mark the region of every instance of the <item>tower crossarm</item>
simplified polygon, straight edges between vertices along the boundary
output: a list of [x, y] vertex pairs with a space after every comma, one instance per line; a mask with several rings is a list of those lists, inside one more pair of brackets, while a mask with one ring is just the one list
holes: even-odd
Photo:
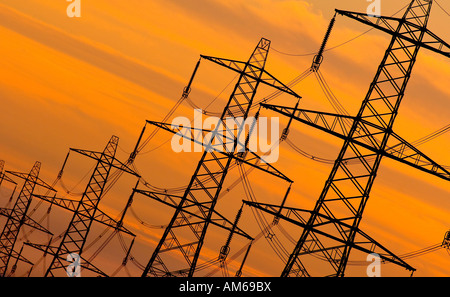
[[[245, 204], [278, 217], [288, 222], [303, 228], [310, 227], [316, 235], [331, 239], [339, 244], [332, 246], [323, 246], [317, 236], [311, 245], [305, 245], [298, 255], [307, 254], [317, 254], [321, 253], [325, 255], [326, 259], [330, 259], [334, 252], [334, 257], [338, 259], [341, 255], [335, 252], [349, 243], [342, 237], [333, 235], [325, 231], [324, 225], [329, 224], [333, 224], [343, 229], [355, 228], [346, 223], [345, 220], [338, 219], [321, 214], [316, 214], [319, 220], [313, 225], [308, 226], [307, 220], [314, 211], [290, 207], [281, 207], [277, 205], [248, 201], [244, 201]], [[351, 243], [352, 248], [368, 254], [377, 253], [381, 259], [403, 267], [411, 271], [417, 270], [404, 261], [361, 230], [357, 229], [356, 231], [359, 236], [359, 240]], [[339, 260], [330, 264], [338, 265]]]
[[1, 171], [0, 172], [0, 186], [3, 181], [4, 180], [15, 185], [17, 185], [17, 183], [9, 177], [7, 176], [5, 172]]
[[28, 174], [24, 174], [15, 172], [9, 172], [11, 174], [25, 179], [22, 189], [20, 192], [12, 209], [8, 211], [1, 211], [7, 218], [5, 225], [3, 226], [3, 230], [0, 234], [0, 276], [6, 276], [12, 255], [15, 253], [14, 249], [22, 226], [26, 223], [27, 225], [42, 231], [49, 233], [46, 229], [27, 216], [27, 213], [31, 203], [33, 192], [37, 184], [53, 191], [53, 188], [38, 178], [41, 165], [40, 161], [35, 163], [31, 170]]
[[17, 183], [6, 175], [7, 174], [3, 174], [1, 178], [4, 180], [5, 180], [10, 183], [17, 185]]
[[[291, 95], [297, 98], [301, 98], [301, 96], [291, 89], [268, 72], [260, 67], [241, 61], [234, 60], [201, 55], [202, 58], [213, 62], [236, 72], [240, 74], [242, 73], [247, 76], [251, 79], [274, 88], [278, 90]], [[259, 73], [263, 73], [260, 78]], [[243, 70], [247, 67], [246, 71]]]
[[[409, 42], [450, 58], [450, 45], [428, 29], [423, 27], [423, 24], [418, 23], [414, 23], [406, 19], [383, 16], [375, 16], [364, 13], [353, 12], [336, 9], [336, 12], [341, 15], [348, 17], [392, 35], [396, 36]], [[405, 31], [399, 34], [396, 30], [400, 23], [403, 26]], [[424, 35], [422, 41], [419, 37], [422, 31], [424, 31]]]
[[33, 263], [29, 260], [19, 253], [15, 252], [17, 251], [12, 251], [11, 258], [13, 259], [17, 259], [22, 262], [26, 263], [30, 265], [34, 265], [34, 263]]
[[264, 108], [274, 111], [292, 119], [294, 119], [308, 125], [323, 131], [334, 135], [338, 137], [345, 137], [348, 133], [349, 129], [349, 125], [354, 121], [355, 117], [350, 116], [331, 113], [314, 111], [310, 110], [295, 108], [291, 107], [267, 104], [262, 103], [261, 106]]
[[277, 169], [270, 164], [264, 162], [264, 157], [262, 157], [253, 152], [249, 152], [241, 158], [242, 157], [235, 157], [236, 161], [249, 165], [265, 172], [275, 176], [284, 180], [290, 183], [294, 182], [286, 176]]
[[0, 215], [3, 216], [8, 217], [11, 211], [11, 209], [5, 208], [0, 208]]
[[[33, 228], [48, 234], [53, 235], [51, 232], [42, 226], [30, 217], [26, 215], [25, 215], [22, 220], [23, 225], [26, 225]], [[0, 215], [3, 216], [8, 217], [11, 215], [12, 211], [12, 209], [4, 208], [0, 208]]]
[[[199, 258], [205, 240], [208, 227], [216, 215], [215, 208], [229, 170], [243, 160], [242, 156], [248, 153], [244, 132], [247, 120], [254, 121], [250, 114], [259, 85], [268, 84], [287, 91], [278, 81], [264, 71], [270, 47], [270, 41], [262, 37], [247, 62], [243, 64], [229, 60], [215, 60], [238, 72], [239, 77], [217, 123], [215, 130], [223, 129], [225, 136], [230, 137], [231, 141], [225, 141], [230, 146], [220, 153], [211, 145], [204, 151], [177, 207], [158, 244], [154, 250], [146, 267], [143, 272], [142, 276], [163, 276], [176, 274], [184, 276], [183, 272], [189, 270], [187, 276], [192, 277], [196, 273], [197, 265], [205, 260]], [[201, 207], [193, 204], [201, 213], [202, 219], [197, 217], [194, 223], [187, 220], [188, 214], [184, 212], [183, 207], [190, 199], [199, 203]], [[224, 142], [216, 139], [219, 146], [224, 146]], [[203, 133], [199, 132], [195, 135], [201, 137]], [[245, 139], [237, 139], [241, 134]], [[213, 144], [211, 140], [207, 140], [207, 144]], [[217, 129], [224, 123], [225, 127]], [[168, 125], [163, 125], [168, 129]]]
[[[237, 140], [237, 146], [244, 147], [243, 142], [239, 142], [239, 140], [229, 135], [228, 131], [223, 131], [223, 133], [218, 133], [218, 130], [214, 130], [202, 129], [194, 127], [185, 127], [173, 125], [166, 123], [151, 121], [146, 121], [149, 123], [183, 138], [190, 140], [196, 144], [204, 145], [206, 151], [213, 151], [218, 152], [224, 156], [232, 158], [239, 162], [246, 164], [289, 182], [293, 181], [269, 163], [264, 162], [264, 157], [262, 157], [253, 152], [247, 151], [247, 154], [242, 155], [227, 151], [227, 147], [231, 145]], [[214, 139], [218, 143], [213, 143], [209, 141], [205, 144], [200, 137], [197, 136], [203, 134], [213, 133], [210, 140]]]
[[[446, 180], [450, 181], [450, 172], [397, 134], [393, 132], [390, 133], [390, 137], [385, 150], [380, 150], [380, 140], [375, 136], [386, 134], [386, 129], [375, 124], [361, 119], [358, 124], [358, 136], [355, 135], [350, 141], [374, 152], [383, 154], [383, 156], [390, 158]], [[340, 138], [344, 140], [348, 139], [348, 124], [347, 120], [351, 120], [350, 125], [356, 118], [354, 117], [329, 113], [313, 111], [273, 105], [261, 104], [266, 108], [292, 118], [298, 121]], [[352, 162], [351, 157], [345, 161]]]
[[79, 200], [76, 200], [64, 198], [59, 198], [54, 196], [50, 196], [40, 195], [34, 194], [33, 197], [37, 198], [44, 201], [48, 202], [52, 205], [55, 205], [64, 209], [70, 211], [74, 212], [77, 208], [78, 206]]
[[[52, 186], [48, 184], [38, 177], [35, 182], [35, 185], [38, 186], [45, 188], [51, 191], [56, 192], [56, 191]], [[29, 175], [28, 173], [17, 172], [13, 171], [5, 171], [5, 174], [7, 174], [18, 177], [22, 179], [27, 180], [27, 179]]]
[[112, 218], [108, 215], [99, 209], [97, 209], [93, 219], [95, 221], [105, 225], [109, 227], [115, 228], [118, 231], [126, 233], [134, 237], [136, 235], [129, 230], [122, 226], [122, 223]]
[[46, 233], [50, 235], [52, 235], [54, 234], [47, 229], [42, 226], [37, 222], [35, 220], [28, 216], [25, 216], [23, 222], [23, 224], [33, 228], [39, 231]]
[[[91, 151], [70, 149], [89, 157], [95, 159], [97, 163], [86, 186], [81, 198], [77, 204], [71, 220], [68, 227], [63, 235], [57, 251], [55, 252], [50, 265], [45, 273], [45, 276], [54, 275], [53, 271], [64, 267], [63, 262], [59, 259], [69, 252], [81, 255], [84, 249], [93, 222], [96, 221], [112, 227], [117, 230], [121, 228], [121, 221], [117, 222], [112, 219], [98, 209], [99, 204], [104, 195], [108, 179], [113, 168], [138, 176], [127, 167], [122, 166], [123, 163], [119, 163], [115, 157], [116, 151], [118, 146], [119, 138], [113, 135], [110, 139], [102, 153]], [[75, 203], [65, 200], [59, 205], [69, 207], [74, 207]], [[49, 199], [57, 204], [55, 197]]]

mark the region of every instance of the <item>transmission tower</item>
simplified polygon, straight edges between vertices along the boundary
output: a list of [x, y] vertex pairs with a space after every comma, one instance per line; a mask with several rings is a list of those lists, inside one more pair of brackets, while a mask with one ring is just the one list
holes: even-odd
[[97, 163], [83, 194], [81, 200], [74, 200], [49, 196], [35, 195], [34, 196], [48, 202], [52, 205], [56, 205], [72, 212], [73, 216], [63, 236], [59, 246], [41, 245], [43, 244], [26, 243], [30, 246], [40, 250], [46, 254], [50, 254], [52, 258], [50, 265], [46, 271], [44, 276], [55, 276], [56, 270], [61, 269], [66, 270], [71, 263], [67, 261], [68, 255], [77, 254], [81, 260], [81, 268], [89, 270], [99, 275], [108, 276], [81, 256], [85, 245], [91, 226], [94, 221], [115, 229], [118, 232], [124, 232], [134, 237], [134, 234], [122, 226], [122, 221], [126, 211], [125, 209], [119, 221], [115, 220], [99, 209], [98, 206], [104, 194], [108, 179], [113, 168], [130, 174], [139, 177], [132, 169], [115, 158], [116, 151], [119, 139], [115, 136], [112, 136], [102, 153], [100, 152], [78, 149], [70, 149], [59, 175], [61, 176], [71, 151], [81, 154], [97, 161]]
[[[31, 170], [28, 174], [10, 171], [6, 171], [5, 173], [24, 179], [24, 183], [22, 188], [12, 209], [2, 209], [1, 214], [6, 216], [7, 220], [2, 232], [0, 235], [0, 276], [3, 277], [7, 276], [7, 272], [12, 258], [25, 262], [32, 265], [32, 263], [19, 254], [14, 249], [20, 231], [22, 226], [25, 225], [46, 233], [51, 235], [51, 232], [46, 229], [27, 215], [28, 210], [32, 201], [32, 196], [35, 189], [36, 185], [47, 189], [51, 191], [55, 191], [51, 186], [47, 184], [38, 177], [41, 165], [41, 162], [36, 162]], [[13, 266], [11, 273], [14, 273], [15, 265]]]
[[[203, 141], [198, 141], [198, 133], [212, 132], [216, 135], [225, 135], [226, 141], [219, 142], [215, 147], [211, 142], [202, 156], [183, 196], [168, 195], [164, 193], [134, 189], [135, 191], [175, 208], [175, 212], [169, 224], [165, 230], [143, 273], [143, 276], [193, 276], [195, 271], [208, 226], [212, 224], [250, 239], [251, 237], [216, 211], [215, 207], [226, 176], [232, 164], [232, 160], [252, 166], [287, 181], [292, 181], [269, 164], [262, 162], [260, 157], [253, 152], [237, 151], [238, 144], [246, 146], [247, 142], [241, 143], [236, 135], [243, 129], [244, 121], [232, 127], [227, 126], [225, 118], [241, 116], [245, 120], [249, 115], [257, 89], [260, 84], [266, 85], [299, 98], [297, 94], [270, 74], [264, 69], [271, 42], [263, 37], [258, 44], [247, 62], [206, 56], [200, 57], [239, 73], [239, 78], [223, 111], [219, 122], [214, 131], [206, 131], [201, 129], [173, 127], [169, 124], [147, 121], [147, 122], [203, 145]], [[169, 258], [175, 259], [182, 254], [181, 260], [182, 266], [175, 269], [169, 268]], [[226, 243], [219, 257], [224, 259], [228, 250]], [[205, 184], [208, 180], [213, 184]]]
[[[387, 157], [408, 165], [446, 180], [450, 180], [450, 172], [393, 132], [392, 128], [420, 48], [425, 48], [450, 58], [450, 46], [445, 42], [427, 29], [432, 1], [412, 0], [402, 18], [369, 16], [365, 14], [338, 10], [336, 12], [390, 34], [392, 38], [368, 92], [356, 117], [271, 105], [262, 106], [343, 139], [344, 143], [323, 190], [312, 211], [300, 209], [286, 208], [282, 210], [279, 206], [250, 202], [246, 203], [275, 215], [281, 213], [280, 217], [302, 227], [303, 231], [281, 275], [285, 276], [309, 276], [314, 264], [308, 270], [295, 268], [307, 265], [305, 261], [313, 261], [312, 255], [320, 255], [326, 258], [328, 264], [327, 275], [344, 276], [350, 252], [353, 248], [370, 254], [376, 248], [381, 249], [380, 255], [383, 260], [393, 262], [410, 270], [414, 269], [360, 230], [359, 225], [382, 158]], [[349, 120], [351, 124], [350, 130], [346, 125]]]

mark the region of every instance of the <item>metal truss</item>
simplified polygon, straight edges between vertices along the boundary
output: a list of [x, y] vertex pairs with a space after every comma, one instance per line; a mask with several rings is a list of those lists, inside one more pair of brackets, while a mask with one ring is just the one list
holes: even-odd
[[[184, 206], [184, 220], [179, 220], [177, 223], [179, 228], [183, 224], [190, 224], [195, 225], [192, 219], [197, 219], [202, 222], [203, 218], [202, 213], [209, 212], [208, 206], [202, 204], [197, 201], [189, 199], [186, 199]], [[137, 189], [133, 192], [147, 196], [157, 201], [176, 209], [182, 200], [184, 196], [173, 195], [165, 193], [159, 193], [152, 191], [148, 191]], [[250, 240], [254, 239], [252, 237], [242, 230], [233, 225], [233, 223], [216, 211], [214, 209], [210, 221], [210, 223], [220, 228], [231, 231]], [[187, 219], [187, 217], [191, 219], [189, 222]], [[200, 209], [202, 211], [197, 211]]]

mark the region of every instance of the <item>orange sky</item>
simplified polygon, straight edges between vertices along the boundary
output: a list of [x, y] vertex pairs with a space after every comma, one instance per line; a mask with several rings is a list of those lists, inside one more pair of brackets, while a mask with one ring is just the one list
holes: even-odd
[[[286, 84], [310, 66], [313, 56], [307, 54], [316, 52], [335, 8], [364, 12], [367, 6], [365, 0], [325, 1], [263, 0], [177, 0], [127, 1], [81, 0], [81, 18], [69, 18], [66, 14], [67, 1], [61, 0], [0, 0], [0, 57], [0, 93], [3, 104], [0, 135], [0, 149], [6, 170], [29, 171], [36, 160], [42, 161], [41, 177], [49, 183], [55, 179], [69, 147], [102, 150], [113, 133], [120, 137], [118, 156], [123, 162], [132, 150], [146, 120], [161, 120], [178, 100], [201, 54], [241, 60], [247, 59], [262, 36], [272, 41], [266, 69]], [[450, 226], [450, 188], [447, 182], [387, 159], [382, 162], [361, 226], [363, 230], [399, 255], [439, 243]], [[448, 59], [422, 49], [419, 56], [395, 125], [394, 130], [406, 140], [414, 141], [450, 123], [450, 107], [448, 81], [450, 66]], [[360, 38], [326, 53], [321, 70], [337, 97], [351, 114], [356, 114], [390, 39], [385, 34], [372, 31]], [[135, 164], [146, 181], [161, 188], [180, 187], [188, 182], [200, 157], [198, 153], [175, 154], [170, 147], [170, 135], [163, 131], [143, 149]], [[289, 146], [281, 145], [279, 161], [274, 166], [295, 181], [287, 204], [302, 208], [312, 208], [331, 169], [331, 165], [319, 163], [298, 155]], [[203, 60], [190, 97], [198, 106], [204, 107], [228, 84], [235, 74]], [[323, 158], [335, 159], [343, 142], [298, 123], [293, 123], [290, 139], [303, 150]], [[279, 275], [283, 265], [263, 238], [254, 244], [243, 275]], [[163, 229], [144, 227], [130, 212], [125, 223], [138, 235], [134, 255], [139, 262], [146, 264]], [[444, 249], [407, 261], [417, 269], [416, 276], [450, 276], [450, 257]], [[259, 202], [279, 203], [287, 187], [286, 183], [254, 171], [249, 177]], [[302, 108], [333, 112], [313, 75], [293, 88], [302, 98]], [[142, 198], [135, 198], [134, 210], [149, 225], [166, 225], [173, 210]], [[338, 15], [328, 47], [338, 45], [366, 31], [366, 27]], [[134, 183], [132, 178], [126, 177], [102, 203], [102, 209], [115, 217], [123, 207]], [[76, 185], [93, 164], [79, 156], [69, 163], [64, 180], [74, 192], [83, 192], [83, 183]], [[444, 165], [450, 165], [448, 152], [450, 138], [448, 133], [419, 147], [429, 156]], [[435, 4], [428, 29], [449, 41], [448, 16]], [[231, 221], [245, 196], [241, 184], [226, 196], [229, 202], [218, 206]], [[99, 266], [112, 273], [125, 255], [111, 247], [111, 253], [119, 259], [112, 261], [109, 253], [96, 259]], [[382, 1], [382, 15], [392, 15], [410, 1]], [[249, 208], [244, 210], [247, 232], [254, 236], [260, 231]], [[68, 215], [57, 211], [51, 219], [56, 228], [55, 233], [62, 232]], [[229, 86], [208, 111], [219, 112], [231, 90]], [[173, 116], [193, 116], [192, 107], [184, 103]], [[283, 96], [271, 103], [294, 106], [294, 98]], [[293, 246], [280, 230], [274, 230], [290, 252]], [[296, 241], [302, 231], [283, 223]], [[210, 238], [222, 243], [226, 237], [212, 230]], [[225, 186], [240, 177], [236, 170], [230, 173]], [[396, 270], [390, 271], [391, 265], [384, 265], [385, 275], [398, 275]], [[2, 189], [0, 205], [6, 205], [7, 189]], [[214, 247], [206, 245], [205, 255], [215, 255]], [[256, 96], [260, 99], [271, 92], [266, 87]], [[130, 274], [141, 275], [136, 267], [129, 263]], [[246, 242], [236, 240], [234, 251], [239, 250]], [[261, 256], [274, 260], [260, 263]], [[272, 112], [262, 111], [267, 116], [277, 116]], [[408, 276], [402, 269], [398, 276]], [[443, 0], [440, 5], [450, 9]], [[65, 191], [58, 185], [62, 196]]]

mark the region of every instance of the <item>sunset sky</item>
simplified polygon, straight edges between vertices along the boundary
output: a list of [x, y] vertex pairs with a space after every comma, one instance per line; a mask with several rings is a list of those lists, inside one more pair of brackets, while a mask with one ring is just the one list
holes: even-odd
[[[123, 163], [132, 151], [146, 120], [161, 121], [179, 99], [201, 54], [246, 61], [262, 36], [272, 42], [265, 69], [286, 84], [309, 68], [335, 9], [365, 12], [369, 3], [364, 0], [175, 0], [127, 1], [81, 0], [81, 18], [69, 18], [65, 12], [69, 2], [62, 0], [0, 0], [0, 94], [2, 105], [0, 137], [0, 159], [5, 161], [5, 170], [29, 172], [35, 161], [42, 161], [41, 178], [51, 185], [57, 174], [70, 147], [101, 151], [113, 134], [120, 138], [117, 156]], [[401, 255], [440, 243], [450, 227], [450, 187], [449, 182], [388, 159], [383, 159], [360, 228], [396, 254]], [[389, 35], [373, 30], [355, 39], [370, 28], [339, 15], [327, 46], [321, 71], [337, 98], [351, 115], [356, 115], [389, 42]], [[421, 49], [394, 127], [395, 132], [411, 143], [450, 124], [450, 59]], [[170, 145], [171, 133], [159, 131], [142, 150], [134, 163], [143, 179], [154, 186], [165, 189], [184, 186], [188, 183], [201, 153], [174, 153]], [[319, 196], [332, 165], [317, 162], [300, 155], [287, 145], [282, 143], [278, 162], [271, 164], [294, 181], [287, 205], [310, 210]], [[133, 256], [137, 262], [146, 265], [159, 239], [164, 227], [174, 210], [136, 194], [132, 210], [125, 218], [125, 225], [137, 235]], [[231, 91], [236, 74], [202, 59], [189, 99], [197, 105], [211, 112], [221, 112]], [[335, 160], [343, 141], [294, 121], [288, 138], [302, 150], [317, 157]], [[283, 265], [265, 239], [254, 242], [242, 276], [280, 276]], [[79, 200], [87, 181], [86, 176], [95, 163], [72, 153], [61, 183], [56, 186], [60, 196]], [[450, 255], [444, 248], [406, 261], [417, 270], [414, 276], [450, 276]], [[249, 177], [258, 202], [278, 204], [281, 200], [289, 184], [254, 170]], [[292, 88], [302, 97], [300, 108], [334, 112], [313, 74]], [[99, 204], [101, 209], [115, 218], [123, 208], [137, 179], [125, 175]], [[449, 165], [450, 133], [419, 146], [420, 150], [442, 165]], [[116, 237], [94, 263], [108, 274], [114, 273], [125, 255]], [[243, 200], [248, 200], [241, 184], [220, 200], [217, 207], [232, 221]], [[449, 15], [434, 3], [428, 29], [450, 43]], [[277, 227], [273, 230], [290, 254], [294, 246], [290, 239], [298, 240], [301, 229], [282, 222], [289, 236]], [[46, 222], [55, 234], [63, 232], [71, 215], [56, 208]], [[242, 228], [253, 237], [261, 232], [250, 208], [244, 207]], [[381, 0], [381, 14], [391, 16], [407, 5], [409, 0], [393, 1]], [[167, 122], [178, 116], [193, 118], [193, 107], [185, 101]], [[382, 275], [409, 276], [409, 272], [387, 264], [382, 266]], [[130, 261], [118, 276], [140, 276], [141, 270]], [[294, 107], [296, 100], [287, 94], [270, 102]], [[0, 206], [5, 206], [11, 191], [5, 183], [0, 189]], [[211, 228], [209, 240], [224, 243], [227, 236]], [[349, 266], [348, 275], [365, 275], [365, 266]], [[47, 207], [34, 201], [32, 207], [38, 206], [34, 219], [39, 222]], [[218, 256], [213, 244], [205, 245], [203, 258]], [[239, 176], [238, 168], [231, 170], [224, 187], [229, 187]], [[41, 258], [41, 254], [27, 247], [24, 253], [35, 263]], [[249, 242], [236, 238], [230, 256]], [[258, 101], [274, 90], [265, 87], [257, 95]], [[228, 267], [233, 274], [242, 259], [242, 255]], [[262, 109], [263, 116], [276, 117], [276, 113]], [[104, 229], [95, 226], [91, 240]], [[449, 2], [440, 0], [441, 6], [450, 12]], [[31, 275], [40, 277], [42, 269], [40, 265]], [[147, 125], [144, 140], [154, 128]], [[47, 238], [34, 234], [40, 244]], [[17, 273], [30, 269], [25, 263]], [[95, 251], [95, 247], [85, 253], [87, 258]], [[283, 129], [287, 119], [279, 118]], [[132, 239], [124, 236], [127, 245]], [[6, 221], [0, 217], [0, 227]]]

